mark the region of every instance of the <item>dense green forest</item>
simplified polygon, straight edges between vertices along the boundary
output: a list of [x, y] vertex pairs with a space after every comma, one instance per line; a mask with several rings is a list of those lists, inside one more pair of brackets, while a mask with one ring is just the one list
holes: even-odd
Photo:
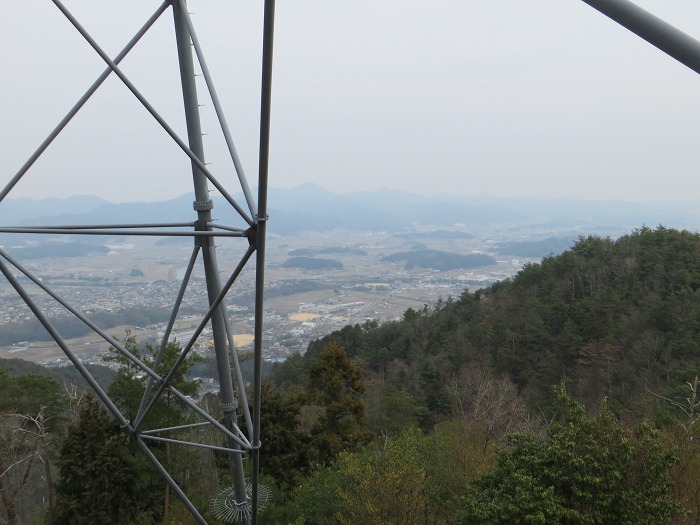
[[492, 256], [476, 253], [465, 255], [437, 250], [423, 248], [405, 252], [401, 252], [383, 257], [382, 260], [388, 262], [405, 262], [406, 269], [411, 269], [415, 267], [430, 268], [442, 271], [457, 269], [465, 269], [476, 268], [496, 264], [496, 260]]
[[[700, 440], [696, 423], [700, 416], [700, 234], [661, 228], [643, 228], [617, 239], [582, 236], [570, 250], [527, 266], [513, 278], [418, 310], [408, 309], [400, 321], [348, 326], [310, 344], [307, 352], [273, 368], [263, 388], [261, 469], [266, 483], [274, 490], [274, 499], [261, 515], [261, 523], [286, 524], [565, 524], [700, 524]], [[91, 510], [111, 519], [103, 523], [192, 523], [173, 497], [154, 489], [160, 482], [109, 423], [99, 426], [114, 445], [106, 450], [84, 436], [98, 433], [85, 425], [104, 416], [99, 406], [87, 401], [78, 409], [43, 380], [0, 372], [0, 409], [4, 440], [18, 424], [37, 426], [38, 415], [52, 411], [54, 424], [18, 448], [6, 448], [15, 458], [28, 450], [47, 451], [48, 475], [39, 461], [0, 478], [0, 523], [40, 523], [49, 515], [53, 523], [91, 523]], [[154, 497], [134, 503], [131, 491], [125, 491], [127, 515], [108, 511], [119, 503], [105, 497], [105, 506], [94, 510], [79, 500], [86, 494], [101, 494], [90, 481], [102, 479], [103, 471], [85, 472], [78, 461], [83, 441], [94, 447], [94, 454], [111, 454], [115, 483], [125, 482]], [[176, 453], [169, 459], [177, 477], [203, 506], [218, 491], [218, 460], [208, 452]], [[142, 385], [127, 367], [109, 389], [128, 414]], [[188, 417], [167, 404], [161, 408], [164, 423]], [[0, 473], [14, 461], [0, 454]], [[40, 408], [36, 403], [49, 392], [52, 403]], [[90, 487], [78, 489], [72, 483], [79, 478]], [[67, 505], [74, 513], [66, 517], [60, 510]]]
[[[348, 496], [350, 471], [380, 454], [388, 469], [373, 475], [379, 485], [388, 486], [389, 479], [406, 460], [415, 467], [412, 488], [421, 492], [420, 518], [410, 522], [385, 518], [399, 511], [399, 499], [385, 495], [380, 499], [397, 505], [393, 510], [371, 499], [377, 514], [364, 522], [383, 523], [698, 523], [699, 484], [691, 481], [688, 474], [700, 462], [700, 450], [693, 439], [698, 409], [696, 398], [700, 368], [700, 235], [661, 227], [643, 228], [616, 240], [582, 236], [570, 250], [527, 266], [514, 277], [473, 293], [466, 289], [459, 298], [447, 298], [423, 309], [406, 311], [401, 322], [349, 326], [311, 344], [305, 355], [295, 356], [273, 370], [271, 380], [279, 396], [298, 400], [300, 421], [312, 430], [315, 410], [323, 415], [323, 404], [308, 401], [311, 373], [330, 345], [340, 347], [362, 374], [363, 427], [376, 437], [368, 447], [349, 443], [333, 462], [311, 459], [313, 476], [290, 494], [292, 505], [303, 523], [352, 523], [353, 505], [368, 511], [367, 504]], [[562, 452], [551, 447], [568, 432], [582, 441], [569, 465], [559, 464], [559, 479], [535, 476], [540, 469], [549, 469], [547, 455], [562, 461]], [[636, 514], [620, 502], [634, 497], [615, 488], [620, 482], [634, 486], [646, 475], [645, 483], [656, 488], [646, 513]], [[578, 464], [604, 465], [603, 457], [635, 458], [615, 466], [557, 494]], [[619, 492], [606, 500], [612, 509], [632, 514], [597, 515], [579, 504], [587, 498], [602, 508], [600, 488]], [[390, 459], [393, 444], [413, 439], [416, 456]], [[520, 501], [509, 501], [496, 510], [485, 503], [512, 491], [527, 495]], [[441, 447], [443, 473], [439, 479], [431, 479], [431, 469], [441, 462], [422, 450]], [[313, 454], [318, 454], [318, 429], [305, 435]], [[550, 493], [552, 508], [539, 515], [539, 498]], [[447, 472], [451, 463], [463, 466], [459, 483], [447, 489], [460, 475]], [[564, 495], [583, 491], [579, 503]], [[404, 443], [396, 451], [413, 449]]]
[[[87, 385], [77, 369], [71, 366], [59, 367], [44, 367], [31, 362], [20, 359], [6, 359], [0, 358], [0, 370], [4, 370], [7, 375], [12, 377], [32, 375], [48, 377], [60, 384], [69, 383], [78, 386], [87, 388]], [[116, 375], [115, 371], [105, 366], [94, 365], [85, 363], [84, 365], [102, 388], [107, 389]]]
[[573, 242], [569, 237], [550, 237], [545, 239], [536, 241], [513, 241], [500, 243], [494, 247], [500, 255], [512, 255], [522, 257], [535, 257], [540, 258], [552, 254], [558, 254], [568, 249], [572, 246]]
[[[659, 228], [655, 230], [644, 228], [617, 240], [594, 237], [580, 238], [572, 249], [527, 266], [514, 277], [473, 293], [467, 289], [458, 299], [448, 298], [431, 307], [405, 311], [402, 322], [348, 326], [310, 345], [305, 356], [295, 356], [276, 370], [274, 377], [278, 385], [302, 384], [309, 366], [332, 340], [344, 348], [352, 360], [362, 367], [367, 384], [393, 385], [408, 393], [420, 410], [419, 422], [425, 427], [451, 413], [454, 383], [477, 370], [484, 370], [495, 377], [508, 377], [531, 409], [549, 415], [552, 402], [551, 386], [564, 380], [573, 395], [588, 406], [595, 406], [605, 396], [622, 416], [636, 419], [649, 415], [658, 396], [673, 398], [700, 370], [700, 236], [692, 233]], [[367, 399], [371, 409], [375, 400]]]
[[[171, 310], [163, 308], [154, 308], [133, 307], [112, 311], [97, 311], [91, 314], [91, 320], [101, 328], [105, 329], [117, 326], [146, 326], [150, 324], [166, 322], [169, 318]], [[25, 341], [48, 341], [52, 339], [50, 335], [36, 317], [31, 319], [10, 324], [4, 324], [0, 333], [0, 346], [5, 346]], [[52, 317], [52, 323], [65, 339], [80, 337], [89, 333], [91, 329], [78, 319], [72, 316]], [[192, 309], [183, 309], [184, 313], [189, 313]]]

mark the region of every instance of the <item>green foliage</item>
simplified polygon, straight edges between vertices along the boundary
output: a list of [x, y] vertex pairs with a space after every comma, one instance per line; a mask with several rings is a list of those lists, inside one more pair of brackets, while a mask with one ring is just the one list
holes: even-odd
[[4, 370], [0, 368], [0, 413], [11, 413], [35, 416], [42, 411], [44, 418], [51, 429], [59, 427], [63, 419], [67, 404], [67, 396], [58, 382], [51, 378], [32, 374], [12, 377]]
[[319, 356], [310, 369], [307, 390], [310, 401], [323, 407], [324, 411], [312, 429], [312, 434], [318, 453], [318, 459], [323, 465], [331, 462], [341, 451], [351, 449], [370, 440], [372, 435], [365, 428], [366, 417], [364, 403], [360, 396], [364, 391], [360, 369], [352, 363], [344, 349], [332, 342]]
[[[700, 288], [700, 235], [661, 227], [655, 230], [643, 228], [615, 241], [596, 237], [581, 237], [572, 249], [558, 256], [546, 257], [541, 264], [529, 264], [513, 279], [493, 287], [482, 296], [486, 299], [477, 322], [492, 326], [488, 338], [482, 341], [495, 370], [511, 375], [521, 387], [526, 387], [531, 401], [550, 406], [549, 384], [564, 378], [577, 398], [591, 404], [602, 393], [608, 396], [617, 410], [626, 410], [638, 415], [649, 408], [628, 401], [640, 397], [647, 388], [664, 392], [686, 374], [691, 363], [697, 363], [698, 331], [698, 303]], [[501, 325], [494, 325], [492, 319], [498, 319]]]
[[0, 516], [4, 516], [10, 525], [15, 525], [31, 518], [41, 518], [53, 502], [53, 482], [52, 459], [65, 422], [68, 403], [66, 393], [54, 379], [37, 375], [10, 376], [6, 370], [0, 368]]
[[[6, 368], [8, 376], [15, 376], [34, 375], [48, 377], [52, 378], [60, 384], [67, 382], [84, 388], [88, 388], [87, 384], [75, 367], [45, 367], [32, 362], [19, 359], [8, 359], [0, 358], [0, 368]], [[85, 364], [84, 365], [102, 388], [107, 389], [117, 373], [105, 366]]]
[[83, 401], [77, 422], [70, 426], [67, 437], [61, 448], [61, 457], [59, 462], [60, 478], [56, 488], [57, 502], [50, 523], [54, 525], [91, 525], [97, 523], [108, 525], [147, 524], [157, 522], [161, 505], [154, 496], [160, 492], [157, 488], [159, 479], [146, 462], [145, 457], [133, 448], [126, 437], [115, 422], [110, 420], [94, 398], [89, 397]]
[[653, 412], [657, 403], [647, 391], [671, 398], [675, 387], [700, 370], [700, 234], [663, 228], [642, 228], [620, 238], [580, 237], [573, 247], [560, 255], [545, 257], [540, 264], [528, 264], [514, 277], [473, 293], [467, 290], [456, 300], [449, 299], [439, 302], [434, 308], [408, 309], [401, 320], [372, 328], [365, 325], [348, 326], [310, 344], [306, 354], [274, 369], [271, 377], [284, 389], [304, 384], [305, 375], [322, 350], [333, 342], [344, 348], [352, 361], [362, 367], [368, 415], [374, 431], [396, 430], [400, 423], [385, 421], [380, 412], [397, 394], [409, 396], [424, 430], [450, 417], [455, 408], [450, 388], [465, 369], [479, 365], [496, 377], [510, 377], [531, 408], [551, 417], [555, 403], [550, 386], [566, 380], [573, 397], [591, 406], [604, 394], [613, 408], [626, 418], [637, 419]]
[[281, 490], [285, 492], [290, 490], [301, 482], [310, 473], [310, 436], [299, 428], [299, 422], [301, 406], [295, 399], [280, 392], [267, 380], [262, 386], [262, 397], [261, 426], [264, 430], [264, 452], [261, 456], [261, 462], [260, 467], [262, 474], [270, 476]]
[[669, 472], [676, 461], [673, 455], [662, 449], [658, 432], [645, 421], [632, 434], [622, 428], [605, 402], [598, 416], [589, 419], [583, 406], [575, 403], [561, 386], [556, 392], [561, 416], [550, 426], [547, 441], [528, 434], [516, 434], [511, 437], [512, 449], [500, 451], [495, 468], [471, 485], [465, 496], [463, 513], [459, 521], [462, 525], [533, 524], [579, 524], [660, 525], [670, 523], [679, 513], [679, 506], [669, 498], [671, 483]]
[[678, 458], [678, 462], [671, 471], [672, 483], [671, 493], [673, 500], [679, 502], [688, 513], [675, 520], [676, 525], [697, 525], [700, 521], [700, 480], [697, 474], [700, 468], [700, 443], [695, 432], [690, 433], [680, 425], [669, 429], [664, 436], [667, 446], [674, 449]]
[[[447, 425], [458, 424], [468, 429], [469, 443], [488, 457], [493, 443], [504, 443], [504, 433], [541, 424], [560, 413], [560, 420], [548, 429], [548, 440], [521, 433], [511, 439], [512, 452], [503, 452], [494, 471], [460, 494], [471, 494], [472, 509], [465, 503], [464, 523], [524, 523], [527, 518], [536, 523], [669, 523], [698, 524], [700, 484], [695, 481], [699, 455], [695, 440], [675, 435], [680, 424], [690, 428], [690, 418], [662, 399], [681, 400], [689, 396], [682, 385], [700, 371], [700, 234], [646, 226], [619, 239], [581, 237], [569, 251], [526, 266], [516, 276], [474, 293], [467, 290], [456, 300], [449, 298], [429, 307], [407, 309], [402, 320], [375, 326], [368, 323], [348, 326], [310, 344], [307, 352], [275, 368], [270, 377], [282, 392], [304, 400], [298, 424], [306, 433], [328, 424], [325, 405], [317, 401], [312, 405], [310, 372], [326, 349], [334, 344], [344, 349], [349, 361], [360, 370], [364, 391], [357, 396], [365, 403], [368, 427], [377, 435], [395, 436], [417, 424], [432, 437]], [[337, 523], [339, 474], [334, 474], [337, 463], [318, 471], [311, 481], [319, 497], [310, 499], [307, 521]], [[453, 480], [460, 486], [486, 468], [487, 460], [478, 467], [462, 477], [457, 468], [426, 489], [428, 513], [436, 523], [446, 523], [454, 516], [456, 487], [447, 487]], [[554, 395], [550, 386], [565, 381], [572, 398], [593, 407], [603, 395], [609, 400], [598, 417], [589, 419], [580, 405], [570, 404], [563, 410], [561, 395]], [[614, 419], [613, 412], [631, 425], [649, 416], [668, 425], [663, 442], [646, 422], [634, 432], [625, 431]], [[694, 512], [688, 518], [678, 514], [668, 495]], [[673, 468], [668, 450], [677, 450], [682, 461]], [[510, 502], [498, 508], [484, 506], [485, 500]], [[361, 454], [367, 450], [358, 444], [346, 449]], [[674, 476], [673, 491], [668, 493], [669, 472]], [[333, 453], [320, 463], [330, 465]], [[460, 442], [453, 437], [441, 443]], [[447, 509], [438, 517], [436, 508]]]
[[296, 505], [306, 525], [347, 524], [361, 523], [372, 524], [418, 524], [424, 522], [420, 511], [426, 509], [426, 495], [424, 491], [426, 472], [420, 461], [420, 445], [426, 441], [418, 430], [402, 434], [399, 438], [377, 443], [360, 453], [342, 453], [331, 468], [321, 471], [308, 483], [300, 488], [296, 495]]
[[422, 407], [418, 406], [412, 396], [405, 390], [401, 389], [388, 382], [380, 392], [380, 397], [378, 405], [368, 414], [368, 422], [370, 427], [385, 432], [393, 434], [398, 433], [403, 429], [417, 427], [419, 422], [424, 414]]
[[422, 460], [426, 470], [426, 489], [428, 508], [426, 513], [431, 519], [427, 522], [436, 524], [453, 523], [456, 516], [461, 509], [462, 497], [471, 481], [482, 475], [492, 466], [494, 459], [493, 447], [490, 445], [484, 448], [484, 430], [479, 424], [457, 420], [452, 420], [438, 424], [427, 438], [422, 450]]
[[[122, 365], [110, 386], [108, 393], [122, 412], [129, 420], [134, 421], [144, 393], [148, 377], [131, 361], [114, 348], [111, 348], [112, 355], [107, 360], [118, 362]], [[125, 349], [164, 377], [172, 368], [183, 350], [176, 341], [167, 342], [161, 357], [159, 366], [155, 368], [155, 362], [160, 349], [148, 343], [143, 349], [139, 346], [135, 337], [127, 330], [125, 337], [120, 342]], [[179, 402], [167, 390], [164, 395], [156, 404], [151, 414], [146, 417], [146, 428], [155, 428], [172, 425], [182, 417], [182, 412]], [[183, 394], [192, 396], [196, 394], [199, 382], [188, 379], [189, 371], [200, 358], [191, 353], [178, 368], [169, 383]]]
[[332, 465], [319, 471], [294, 492], [294, 504], [300, 519], [307, 525], [346, 524], [363, 523], [381, 525], [399, 524], [449, 523], [459, 509], [460, 498], [470, 480], [482, 472], [489, 455], [482, 452], [480, 442], [470, 428], [458, 422], [438, 425], [430, 436], [416, 429], [407, 430], [394, 437], [384, 437], [355, 452], [342, 452]]
[[[191, 485], [210, 493], [210, 479], [205, 472], [198, 473], [197, 465], [214, 464], [212, 456], [187, 447], [172, 447], [167, 443], [163, 445], [153, 445], [149, 448], [175, 479], [180, 481], [181, 486]], [[110, 396], [122, 413], [131, 421], [135, 421], [149, 379], [140, 369], [113, 347], [111, 360], [118, 362], [122, 365], [108, 392]], [[163, 377], [167, 376], [182, 353], [182, 349], [176, 341], [167, 342], [161, 354], [160, 349], [148, 344], [143, 347], [139, 346], [134, 336], [128, 330], [125, 337], [120, 342], [125, 349]], [[144, 418], [142, 428], [146, 430], [150, 429], [172, 427], [190, 422], [190, 414], [184, 409], [184, 405], [167, 389], [153, 406], [151, 410]], [[198, 388], [198, 382], [188, 379], [189, 370], [199, 358], [191, 354], [181, 364], [168, 382], [184, 395], [194, 396]], [[170, 487], [161, 480], [161, 487], [165, 487], [162, 508], [164, 516], [170, 521], [170, 510], [177, 511], [177, 507], [172, 507], [175, 499], [170, 493]], [[188, 440], [188, 431], [170, 432], [169, 438]], [[157, 383], [152, 386], [150, 400], [152, 400], [159, 385]]]
[[[269, 522], [288, 523], [290, 506], [282, 508], [291, 492], [304, 523], [409, 523], [418, 515], [424, 523], [451, 523], [460, 510], [462, 523], [669, 523], [698, 524], [700, 484], [695, 479], [700, 457], [690, 418], [665, 401], [688, 397], [682, 385], [700, 371], [700, 235], [661, 228], [643, 228], [616, 240], [582, 236], [570, 250], [526, 267], [515, 277], [478, 291], [405, 312], [402, 320], [379, 325], [373, 322], [347, 326], [311, 344], [304, 356], [295, 356], [274, 370], [264, 390], [262, 471], [280, 492], [276, 508], [270, 508]], [[55, 385], [37, 377], [13, 378], [0, 372], [0, 411], [41, 410], [58, 424], [66, 411]], [[153, 452], [205, 503], [213, 477], [197, 474], [197, 466], [214, 464], [208, 453], [186, 453], [156, 445]], [[134, 417], [144, 391], [145, 379], [126, 362], [109, 391], [130, 419]], [[135, 475], [137, 488], [151, 482], [127, 444], [116, 432], [105, 436], [121, 459], [111, 459], [120, 483]], [[503, 442], [503, 433], [538, 422], [531, 413], [560, 416], [547, 430], [546, 440], [527, 434], [515, 434], [490, 473], [493, 443]], [[155, 407], [145, 426], [149, 429], [181, 422], [184, 414], [176, 400], [166, 395]], [[565, 380], [574, 398], [590, 405], [605, 394], [609, 400], [594, 419], [562, 392], [552, 394], [551, 385]], [[630, 433], [617, 424], [613, 410], [626, 421], [638, 421], [650, 413], [669, 427], [662, 439], [646, 422]], [[188, 395], [197, 388], [187, 377], [192, 362], [186, 361], [171, 383]], [[129, 333], [124, 343], [145, 362], [153, 365], [154, 347], [139, 347]], [[673, 475], [672, 497], [693, 510], [691, 517], [679, 516], [669, 498], [669, 472]], [[169, 343], [160, 370], [169, 370], [182, 349]], [[150, 519], [163, 511], [161, 503], [155, 514], [148, 509], [131, 520]], [[177, 504], [171, 504], [169, 521], [181, 520]], [[668, 450], [677, 450], [680, 462], [674, 466]], [[163, 493], [161, 481], [152, 494]], [[367, 445], [373, 435], [384, 437]], [[410, 507], [416, 516], [403, 514]]]

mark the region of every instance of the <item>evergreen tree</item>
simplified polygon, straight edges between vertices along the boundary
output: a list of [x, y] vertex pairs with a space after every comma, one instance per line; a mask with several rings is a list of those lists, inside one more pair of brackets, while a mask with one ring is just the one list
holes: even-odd
[[299, 483], [310, 472], [309, 449], [310, 437], [299, 430], [299, 418], [300, 406], [296, 401], [278, 391], [268, 382], [264, 382], [262, 386], [262, 398], [261, 427], [264, 431], [264, 453], [261, 457], [261, 472], [273, 478], [280, 489], [288, 491]]
[[[107, 392], [128, 420], [134, 421], [144, 394], [148, 377], [140, 373], [140, 369], [113, 348], [111, 360], [119, 362], [122, 366]], [[143, 429], [172, 427], [187, 422], [184, 405], [167, 389], [162, 396], [155, 404], [151, 411], [144, 419]], [[171, 474], [176, 475], [180, 465], [184, 466], [194, 461], [197, 456], [192, 450], [180, 447], [173, 449], [168, 442], [163, 445], [153, 445], [151, 449]], [[187, 377], [190, 370], [200, 358], [191, 353], [179, 366], [169, 383], [183, 394], [194, 396], [198, 388], [198, 382]], [[143, 361], [147, 366], [154, 368], [159, 348], [150, 344], [140, 347], [135, 337], [128, 331], [121, 343], [128, 351]], [[167, 375], [183, 351], [176, 341], [171, 341], [166, 344], [162, 354], [157, 372], [163, 377]], [[163, 506], [165, 518], [169, 519], [171, 501], [170, 486], [164, 482]], [[185, 467], [185, 477], [189, 477], [189, 470]], [[179, 437], [172, 433], [169, 437]]]
[[[108, 359], [122, 364], [108, 391], [110, 396], [121, 411], [129, 420], [134, 421], [137, 412], [145, 389], [147, 378], [134, 364], [112, 348], [112, 356]], [[145, 428], [156, 428], [176, 425], [182, 417], [182, 411], [179, 403], [170, 392], [166, 391], [163, 396], [156, 404], [153, 410], [145, 420]], [[170, 384], [183, 394], [192, 396], [196, 395], [199, 386], [198, 382], [188, 378], [189, 371], [201, 358], [191, 353], [179, 367], [171, 379]], [[144, 348], [139, 347], [135, 338], [127, 331], [126, 337], [121, 341], [127, 350], [140, 359], [148, 366], [153, 367], [159, 349], [150, 344], [146, 344]], [[182, 352], [181, 346], [175, 341], [171, 341], [166, 344], [158, 370], [161, 376], [166, 376]]]
[[162, 508], [156, 496], [159, 492], [160, 480], [140, 452], [135, 450], [117, 424], [110, 419], [95, 399], [90, 397], [82, 403], [77, 422], [69, 427], [67, 436], [61, 448], [61, 456], [59, 462], [60, 476], [56, 488], [56, 503], [50, 525], [123, 525], [132, 524], [144, 525], [158, 522]]
[[366, 428], [365, 407], [361, 395], [364, 391], [361, 370], [350, 359], [344, 349], [332, 341], [319, 355], [317, 359], [310, 368], [307, 389], [311, 400], [325, 408], [323, 413], [312, 429], [312, 436], [318, 449], [319, 461], [323, 464], [328, 464], [343, 450], [351, 449], [370, 440], [372, 435]]

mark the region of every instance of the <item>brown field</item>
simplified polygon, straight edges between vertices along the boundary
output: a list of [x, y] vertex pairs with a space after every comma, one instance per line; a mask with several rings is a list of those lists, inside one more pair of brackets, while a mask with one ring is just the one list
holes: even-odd
[[303, 322], [306, 321], [310, 321], [319, 318], [320, 316], [319, 314], [307, 313], [296, 313], [298, 314], [293, 314], [288, 316], [289, 319], [293, 321], [299, 321]]
[[233, 336], [236, 347], [244, 347], [253, 344], [254, 340], [254, 334], [236, 334]]

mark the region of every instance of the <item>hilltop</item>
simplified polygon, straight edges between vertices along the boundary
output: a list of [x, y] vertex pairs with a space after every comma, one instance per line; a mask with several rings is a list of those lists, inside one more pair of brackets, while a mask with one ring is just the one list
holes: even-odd
[[558, 524], [563, 516], [587, 516], [599, 523], [641, 523], [689, 525], [700, 515], [700, 484], [695, 481], [695, 466], [700, 459], [695, 396], [700, 388], [700, 234], [672, 229], [643, 227], [617, 239], [582, 235], [569, 250], [525, 266], [517, 275], [482, 289], [405, 312], [402, 320], [380, 324], [372, 321], [345, 327], [311, 343], [305, 355], [297, 355], [273, 369], [267, 400], [272, 409], [266, 428], [279, 440], [282, 425], [300, 443], [295, 456], [286, 448], [274, 448], [264, 470], [277, 480], [294, 473], [296, 481], [287, 487], [291, 503], [280, 503], [275, 512], [314, 524], [352, 522], [363, 515], [379, 516], [377, 523], [406, 523], [416, 510], [390, 494], [403, 494], [431, 523], [490, 524], [537, 522]]
[[700, 234], [663, 228], [652, 229], [644, 227], [616, 240], [596, 236], [580, 237], [572, 248], [559, 255], [546, 256], [541, 263], [529, 264], [515, 276], [475, 292], [465, 290], [459, 298], [450, 298], [430, 307], [406, 310], [402, 320], [381, 325], [370, 323], [346, 327], [310, 344], [307, 353], [276, 369], [274, 376], [280, 385], [302, 381], [300, 374], [331, 341], [338, 342], [363, 369], [369, 390], [370, 407], [381, 408], [389, 383], [407, 393], [424, 423], [437, 420], [451, 414], [451, 386], [463, 371], [480, 366], [496, 376], [510, 377], [532, 408], [544, 409], [551, 404], [551, 385], [564, 381], [576, 398], [590, 405], [607, 396], [616, 409], [637, 417], [649, 414], [657, 399], [651, 392], [668, 398], [700, 371]]

